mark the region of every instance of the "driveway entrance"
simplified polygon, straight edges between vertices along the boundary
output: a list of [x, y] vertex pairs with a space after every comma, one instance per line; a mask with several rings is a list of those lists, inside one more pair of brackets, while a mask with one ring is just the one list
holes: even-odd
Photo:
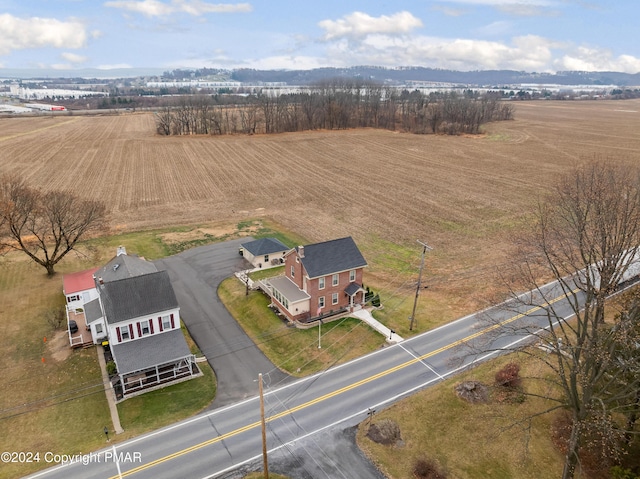
[[212, 409], [227, 405], [258, 394], [257, 374], [262, 373], [269, 385], [273, 386], [291, 378], [276, 368], [264, 355], [228, 312], [218, 297], [217, 290], [220, 283], [235, 272], [248, 268], [247, 263], [238, 253], [239, 245], [252, 239], [243, 238], [196, 248], [154, 262], [160, 270], [167, 270], [181, 309], [181, 316], [192, 337], [216, 374], [218, 387]]

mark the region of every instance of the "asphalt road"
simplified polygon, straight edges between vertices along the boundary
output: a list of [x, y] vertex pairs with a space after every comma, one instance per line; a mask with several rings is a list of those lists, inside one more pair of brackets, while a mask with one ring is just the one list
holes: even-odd
[[[581, 295], [567, 297], [557, 285], [551, 284], [544, 288], [546, 295], [522, 295], [521, 301], [506, 303], [464, 318], [315, 375], [282, 384], [269, 373], [265, 386], [265, 412], [267, 424], [267, 447], [273, 470], [297, 479], [316, 478], [339, 478], [380, 479], [379, 473], [354, 447], [352, 439], [353, 428], [380, 410], [409, 395], [439, 382], [476, 363], [521, 346], [535, 339], [529, 333], [548, 327], [547, 310], [553, 308], [559, 317], [570, 317], [573, 312], [569, 302], [581, 303]], [[245, 399], [212, 410], [181, 422], [94, 453], [87, 461], [53, 467], [30, 477], [67, 479], [92, 477], [105, 478], [131, 477], [155, 479], [185, 477], [197, 479], [242, 477], [240, 473], [261, 468], [260, 403], [250, 386], [260, 369], [248, 361], [234, 371], [246, 382]], [[193, 322], [194, 328], [213, 329], [212, 346], [204, 346], [216, 360], [251, 349], [234, 323], [218, 322], [219, 318], [207, 319], [213, 304], [219, 303], [212, 287], [234, 270], [237, 258], [228, 263], [230, 250], [237, 254], [232, 242], [226, 251], [208, 247], [188, 252], [171, 261], [180, 290], [193, 309], [185, 308], [184, 314], [196, 319], [199, 307], [203, 316]], [[233, 335], [235, 347], [220, 351], [227, 333]], [[260, 367], [267, 372], [272, 365], [263, 362]], [[193, 277], [193, 286], [183, 279], [188, 276]], [[199, 298], [209, 292], [208, 299]], [[233, 374], [225, 380], [233, 382]]]
[[247, 268], [248, 264], [238, 253], [239, 244], [252, 240], [250, 237], [194, 248], [173, 256], [155, 261], [158, 269], [167, 270], [181, 309], [181, 316], [192, 337], [208, 361], [216, 375], [218, 386], [216, 397], [211, 408], [218, 408], [258, 394], [258, 374], [268, 375], [273, 383], [282, 383], [288, 380], [289, 376], [280, 371], [269, 361], [228, 312], [218, 297], [217, 290], [220, 283], [235, 272]]
[[[548, 326], [546, 310], [553, 307], [560, 316], [572, 314], [567, 300], [557, 287], [550, 285], [548, 298], [538, 307], [521, 303], [507, 304], [464, 318], [318, 374], [275, 387], [268, 382], [265, 391], [265, 409], [267, 420], [267, 447], [276, 467], [284, 467], [283, 474], [308, 474], [291, 477], [336, 478], [376, 478], [358, 467], [346, 470], [351, 458], [334, 458], [336, 440], [331, 438], [367, 419], [369, 415], [413, 393], [436, 383], [475, 363], [520, 346], [533, 338], [527, 332]], [[134, 477], [139, 479], [208, 478], [236, 478], [239, 470], [259, 466], [261, 454], [260, 414], [259, 399], [254, 396], [236, 403], [216, 409], [154, 432], [117, 445], [120, 461], [108, 460], [109, 449], [97, 452], [100, 459], [88, 464], [78, 463], [50, 469], [31, 477], [62, 478], [118, 478], [118, 467], [124, 477]]]

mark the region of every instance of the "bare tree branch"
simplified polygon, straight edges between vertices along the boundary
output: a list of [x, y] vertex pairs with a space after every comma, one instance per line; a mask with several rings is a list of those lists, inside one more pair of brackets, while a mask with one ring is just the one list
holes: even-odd
[[1, 233], [0, 246], [5, 250], [18, 250], [23, 252], [35, 262], [46, 269], [49, 276], [55, 273], [55, 265], [71, 251], [80, 239], [95, 231], [99, 231], [105, 227], [106, 207], [101, 201], [83, 200], [70, 193], [58, 191], [45, 193], [27, 186], [17, 177], [5, 176], [0, 179], [0, 229]]

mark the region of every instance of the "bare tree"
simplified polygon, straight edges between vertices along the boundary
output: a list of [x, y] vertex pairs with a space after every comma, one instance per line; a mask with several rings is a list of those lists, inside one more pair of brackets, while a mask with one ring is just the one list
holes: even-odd
[[172, 130], [171, 127], [173, 121], [173, 117], [170, 106], [165, 106], [155, 113], [155, 117], [157, 132], [162, 135], [170, 135]]
[[[551, 374], [543, 379], [552, 382], [559, 394], [547, 397], [554, 404], [548, 410], [561, 409], [567, 411], [571, 419], [563, 475], [563, 479], [573, 478], [580, 461], [580, 451], [587, 435], [596, 432], [602, 441], [611, 441], [610, 452], [620, 446], [615, 440], [626, 425], [617, 423], [615, 412], [628, 410], [632, 419], [628, 424], [635, 424], [640, 376], [629, 373], [629, 368], [615, 367], [621, 362], [620, 345], [629, 344], [629, 320], [618, 319], [614, 324], [606, 321], [607, 298], [625, 282], [640, 272], [637, 261], [640, 253], [640, 171], [637, 167], [617, 166], [611, 161], [590, 161], [560, 179], [547, 199], [539, 205], [536, 222], [531, 234], [518, 241], [520, 256], [515, 274], [521, 281], [512, 285], [516, 303], [537, 307], [545, 317], [547, 327], [544, 331], [533, 325], [513, 326], [537, 336], [550, 355], [531, 348], [527, 353], [544, 362]], [[562, 309], [567, 302], [558, 301], [558, 297], [567, 297], [571, 314]], [[531, 295], [516, 295], [514, 291], [531, 290]], [[638, 354], [635, 350], [633, 367], [638, 371]], [[546, 281], [550, 278], [555, 280], [553, 288]]]
[[94, 231], [99, 231], [105, 226], [106, 208], [102, 202], [81, 199], [70, 193], [60, 191], [42, 192], [25, 185], [23, 181], [15, 177], [5, 176], [0, 179], [0, 223], [1, 233], [0, 246], [5, 250], [21, 250], [35, 262], [45, 268], [49, 276], [53, 276], [55, 265], [68, 253], [73, 249], [79, 240]]

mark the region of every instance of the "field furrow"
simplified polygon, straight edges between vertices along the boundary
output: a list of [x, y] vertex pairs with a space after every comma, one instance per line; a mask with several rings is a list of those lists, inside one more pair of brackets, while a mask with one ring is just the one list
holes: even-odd
[[282, 135], [166, 137], [156, 136], [152, 112], [110, 116], [0, 119], [0, 173], [17, 173], [29, 183], [47, 189], [72, 190], [82, 197], [102, 199], [108, 205], [114, 225], [130, 229], [217, 220], [238, 220], [260, 215], [268, 216], [313, 241], [349, 234], [376, 248], [373, 238], [412, 245], [417, 237], [429, 241], [447, 258], [467, 268], [486, 268], [501, 261], [508, 252], [509, 237], [553, 178], [578, 162], [597, 156], [620, 162], [640, 161], [640, 101], [519, 102], [515, 103], [515, 120], [485, 125], [485, 135], [473, 137], [418, 135], [376, 130], [316, 131]]

